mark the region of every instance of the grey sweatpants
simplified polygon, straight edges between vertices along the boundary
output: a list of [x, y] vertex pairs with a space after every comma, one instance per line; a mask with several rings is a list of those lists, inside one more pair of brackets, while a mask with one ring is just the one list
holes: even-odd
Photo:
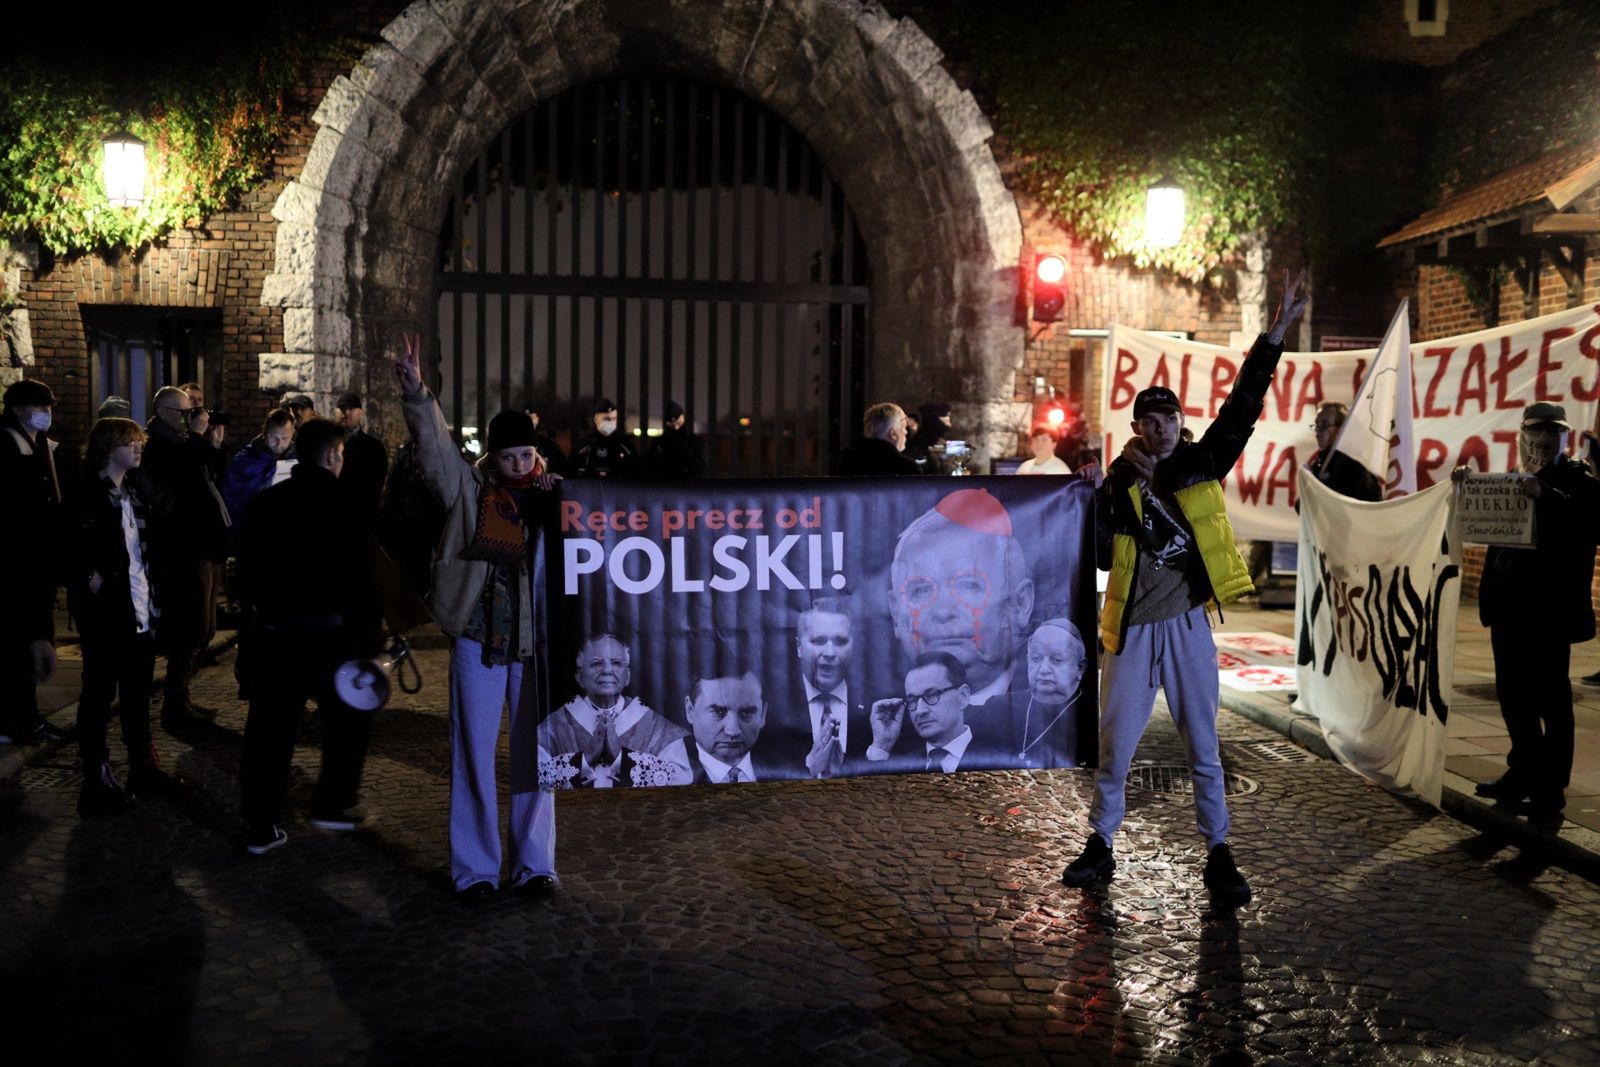
[[1099, 765], [1095, 775], [1095, 796], [1090, 815], [1091, 828], [1110, 845], [1125, 816], [1125, 783], [1134, 752], [1152, 713], [1158, 688], [1163, 689], [1174, 721], [1185, 744], [1193, 783], [1199, 830], [1209, 846], [1225, 841], [1229, 826], [1216, 729], [1219, 689], [1217, 654], [1203, 605], [1175, 618], [1148, 624], [1130, 625], [1121, 652], [1105, 657], [1100, 695]]

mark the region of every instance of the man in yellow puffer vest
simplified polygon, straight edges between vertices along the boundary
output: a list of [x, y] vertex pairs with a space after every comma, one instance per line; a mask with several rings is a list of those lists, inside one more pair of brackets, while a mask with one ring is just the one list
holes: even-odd
[[1229, 823], [1217, 738], [1218, 682], [1216, 652], [1206, 612], [1211, 605], [1227, 603], [1253, 590], [1247, 568], [1236, 549], [1220, 482], [1237, 461], [1259, 416], [1288, 331], [1309, 302], [1309, 293], [1297, 296], [1305, 275], [1290, 283], [1287, 275], [1278, 314], [1269, 333], [1257, 338], [1216, 418], [1197, 442], [1189, 439], [1179, 398], [1168, 388], [1152, 385], [1134, 398], [1133, 436], [1097, 491], [1098, 563], [1110, 572], [1100, 627], [1106, 651], [1101, 689], [1100, 750], [1090, 822], [1093, 831], [1079, 857], [1066, 868], [1062, 879], [1070, 886], [1109, 880], [1116, 867], [1111, 843], [1125, 813], [1125, 781], [1134, 752], [1150, 717], [1158, 688], [1163, 690], [1188, 754], [1200, 829], [1209, 850], [1203, 880], [1217, 905], [1233, 908], [1250, 900], [1250, 886], [1237, 869], [1226, 841]]

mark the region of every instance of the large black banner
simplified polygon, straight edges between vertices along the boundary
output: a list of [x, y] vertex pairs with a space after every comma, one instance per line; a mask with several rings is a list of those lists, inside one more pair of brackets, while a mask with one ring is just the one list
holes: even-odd
[[546, 713], [539, 728], [541, 783], [547, 788], [646, 786], [907, 772], [1090, 766], [1098, 749], [1092, 492], [1083, 482], [1042, 477], [873, 480], [721, 480], [669, 485], [567, 480], [535, 557], [548, 587]]

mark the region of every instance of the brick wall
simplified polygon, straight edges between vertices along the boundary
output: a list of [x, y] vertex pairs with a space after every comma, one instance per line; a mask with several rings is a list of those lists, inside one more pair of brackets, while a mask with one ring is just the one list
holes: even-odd
[[[273, 266], [277, 225], [270, 212], [280, 192], [303, 168], [316, 128], [309, 120], [335, 76], [348, 69], [349, 59], [308, 64], [284, 101], [290, 124], [276, 150], [269, 179], [196, 228], [180, 230], [136, 252], [56, 258], [43, 253], [37, 270], [22, 272], [21, 298], [28, 308], [36, 363], [24, 373], [49, 383], [57, 395], [56, 432], [67, 467], [80, 452], [93, 413], [82, 305], [97, 305], [219, 309], [222, 317], [222, 382], [208, 388], [207, 404], [234, 415], [230, 443], [237, 445], [254, 435], [275, 398], [259, 391], [259, 353], [282, 349], [282, 311], [259, 304], [263, 279]], [[362, 4], [341, 17], [331, 32], [350, 40], [373, 37], [398, 8], [395, 4]]]
[[[1469, 300], [1459, 273], [1443, 267], [1425, 266], [1417, 269], [1417, 311], [1413, 341], [1452, 336], [1487, 328], [1487, 317]], [[1532, 314], [1524, 314], [1528, 309], [1524, 290], [1514, 277], [1505, 281], [1499, 291], [1497, 304], [1499, 323], [1503, 325], [1563, 310], [1568, 306], [1567, 282], [1547, 259], [1538, 277], [1537, 302]], [[1600, 303], [1600, 249], [1591, 248], [1584, 260], [1582, 303]], [[1468, 545], [1464, 567], [1463, 594], [1476, 597], [1481, 576], [1483, 549]], [[1575, 203], [1574, 210], [1586, 213], [1600, 210], [1600, 192], [1590, 192]], [[1596, 609], [1600, 613], [1600, 567], [1591, 580], [1591, 593]]]
[[1371, 57], [1427, 66], [1440, 66], [1450, 63], [1467, 51], [1495, 37], [1529, 14], [1560, 4], [1563, 0], [1438, 0], [1442, 8], [1448, 1], [1448, 15], [1443, 36], [1412, 36], [1405, 16], [1407, 0], [1380, 0], [1371, 4], [1352, 29], [1349, 42], [1352, 50]]

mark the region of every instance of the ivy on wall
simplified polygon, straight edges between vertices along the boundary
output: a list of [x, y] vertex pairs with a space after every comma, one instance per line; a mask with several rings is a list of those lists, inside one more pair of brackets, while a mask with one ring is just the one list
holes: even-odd
[[[1416, 211], [1414, 100], [1423, 76], [1394, 66], [1360, 60], [1340, 48], [1360, 5], [1288, 0], [1266, 7], [1244, 0], [1212, 0], [1206, 4], [1062, 3], [1037, 0], [943, 0], [919, 9], [943, 28], [938, 37], [988, 107], [1022, 186], [1045, 205], [1066, 228], [1110, 256], [1196, 280], [1238, 255], [1241, 242], [1254, 232], [1298, 237], [1312, 256], [1337, 256], [1369, 247], [1383, 231]], [[1185, 187], [1188, 214], [1182, 240], [1174, 249], [1151, 249], [1142, 234], [1146, 188], [1165, 174]]]
[[[197, 225], [270, 173], [274, 150], [287, 124], [285, 97], [307, 58], [329, 49], [306, 0], [276, 0], [252, 14], [261, 21], [231, 29], [200, 4], [159, 4], [128, 11], [129, 22], [94, 22], [90, 11], [82, 24], [46, 24], [16, 31], [7, 45], [0, 90], [0, 235], [31, 239], [58, 255], [137, 247], [176, 229]], [[107, 200], [101, 173], [102, 139], [123, 130], [145, 141], [147, 172], [144, 203], [134, 208], [116, 208]]]

